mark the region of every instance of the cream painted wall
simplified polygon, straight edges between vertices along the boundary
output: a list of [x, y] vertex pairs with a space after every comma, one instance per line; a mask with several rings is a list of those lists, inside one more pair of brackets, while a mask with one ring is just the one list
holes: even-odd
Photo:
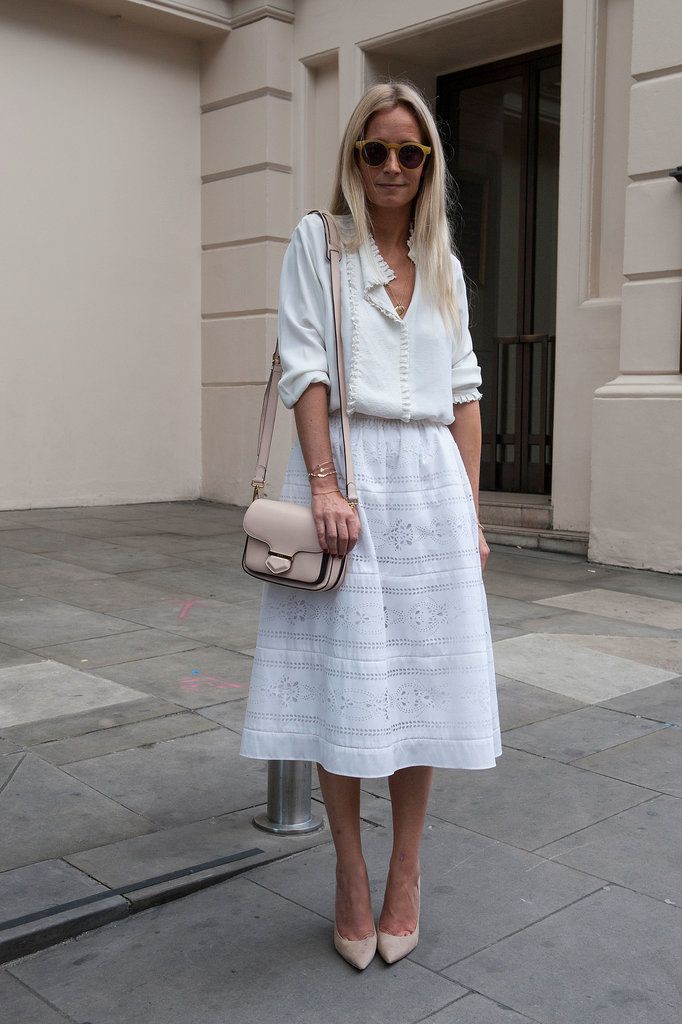
[[201, 490], [200, 409], [200, 284], [199, 44], [106, 18], [97, 13], [47, 0], [26, 0], [22, 3], [0, 3], [0, 144], [2, 148], [0, 316], [2, 359], [0, 386], [0, 507], [4, 509], [134, 502], [197, 497]]

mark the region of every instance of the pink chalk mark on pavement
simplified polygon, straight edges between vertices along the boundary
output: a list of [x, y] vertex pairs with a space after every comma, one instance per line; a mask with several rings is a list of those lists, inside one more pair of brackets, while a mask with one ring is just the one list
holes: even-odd
[[[195, 691], [205, 684], [208, 684], [215, 688], [243, 689], [243, 685], [225, 680], [220, 677], [206, 675], [202, 675], [199, 670], [192, 670], [191, 676], [180, 680], [181, 687], [185, 690]], [[201, 679], [192, 678], [201, 675]]]
[[189, 611], [194, 604], [199, 603], [201, 599], [195, 598], [184, 602], [178, 614], [178, 618], [182, 619], [187, 617]]

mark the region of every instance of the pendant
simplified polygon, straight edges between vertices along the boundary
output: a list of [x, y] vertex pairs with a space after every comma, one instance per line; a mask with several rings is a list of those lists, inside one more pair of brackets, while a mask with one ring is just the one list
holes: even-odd
[[395, 309], [398, 315], [402, 317], [403, 316], [405, 312], [405, 307], [401, 304], [395, 305]]

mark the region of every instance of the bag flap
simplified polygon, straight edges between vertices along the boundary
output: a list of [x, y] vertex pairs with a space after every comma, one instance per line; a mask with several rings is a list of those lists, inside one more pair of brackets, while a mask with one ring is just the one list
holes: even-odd
[[310, 506], [261, 497], [254, 500], [246, 510], [243, 520], [243, 528], [248, 535], [266, 544], [271, 551], [292, 556], [300, 551], [321, 552], [316, 529]]

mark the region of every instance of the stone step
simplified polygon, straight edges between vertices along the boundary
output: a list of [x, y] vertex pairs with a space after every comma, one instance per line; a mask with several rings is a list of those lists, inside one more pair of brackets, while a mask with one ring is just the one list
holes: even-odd
[[533, 549], [586, 556], [588, 551], [589, 534], [577, 531], [554, 530], [515, 526], [503, 526], [488, 522], [485, 516], [486, 509], [481, 508], [479, 517], [483, 526], [488, 544]]
[[479, 498], [480, 519], [491, 525], [503, 527], [525, 527], [543, 530], [551, 529], [553, 512], [550, 496], [541, 495], [501, 492], [490, 492], [480, 491]]

